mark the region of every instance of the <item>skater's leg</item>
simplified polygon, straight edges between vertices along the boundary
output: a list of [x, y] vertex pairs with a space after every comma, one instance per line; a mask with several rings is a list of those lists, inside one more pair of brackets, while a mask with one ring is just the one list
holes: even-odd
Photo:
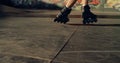
[[82, 6], [84, 6], [88, 5], [88, 0], [82, 0]]
[[88, 4], [88, 0], [84, 0], [83, 5], [83, 15], [82, 13], [83, 20], [83, 24], [87, 24], [95, 22], [97, 22], [97, 16], [90, 11], [90, 8]]
[[72, 9], [71, 8], [75, 3], [77, 0], [68, 0], [67, 4], [65, 6], [61, 11], [56, 17], [54, 20], [54, 22], [62, 23], [66, 24], [65, 23], [69, 21], [68, 15], [70, 14]]
[[67, 4], [66, 5], [67, 9], [68, 8], [74, 7], [73, 6], [76, 2], [78, 0], [68, 0]]

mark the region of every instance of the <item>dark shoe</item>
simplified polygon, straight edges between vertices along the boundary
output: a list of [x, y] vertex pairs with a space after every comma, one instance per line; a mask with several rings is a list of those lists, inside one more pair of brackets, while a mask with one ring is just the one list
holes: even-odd
[[85, 6], [84, 7], [84, 11], [82, 15], [83, 20], [83, 24], [88, 24], [92, 23], [97, 22], [97, 16], [90, 11], [90, 7], [87, 5]]
[[63, 23], [65, 24], [66, 23], [69, 21], [68, 15], [70, 14], [71, 10], [71, 9], [64, 7], [66, 8], [63, 8], [59, 14], [58, 14], [54, 20], [54, 22]]

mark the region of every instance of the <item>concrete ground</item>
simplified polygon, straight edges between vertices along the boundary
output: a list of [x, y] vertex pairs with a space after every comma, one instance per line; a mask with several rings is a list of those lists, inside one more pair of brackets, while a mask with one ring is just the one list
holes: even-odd
[[[35, 17], [36, 16], [30, 16], [28, 12], [28, 14], [27, 17], [23, 16], [16, 17], [15, 14], [13, 13], [11, 13], [10, 16], [0, 18], [0, 63], [118, 63], [120, 62], [119, 58], [120, 59], [120, 34], [119, 35], [120, 29], [120, 19], [118, 18], [98, 18], [98, 22], [93, 24], [87, 25], [83, 25], [82, 23], [82, 19], [80, 18], [70, 18], [70, 22], [69, 22], [66, 24], [62, 24], [53, 22], [53, 18], [48, 16], [44, 17], [39, 16]], [[21, 11], [17, 13], [21, 13], [16, 15], [27, 15], [24, 13], [21, 12], [23, 11]], [[31, 15], [36, 15], [36, 13], [34, 14], [31, 13]], [[37, 14], [41, 13], [37, 11]], [[12, 16], [13, 14], [15, 15], [13, 16]]]
[[120, 62], [119, 58], [120, 60], [120, 43], [119, 45], [120, 39], [119, 41], [120, 37], [120, 33], [119, 35], [120, 30], [120, 28], [119, 30], [120, 24], [119, 19], [99, 19], [99, 22], [97, 24], [87, 25], [83, 25], [77, 22], [78, 23], [74, 22], [79, 20], [78, 19], [74, 19], [71, 21], [73, 21], [71, 25], [76, 26], [77, 26], [77, 28], [74, 34], [67, 44], [61, 52], [57, 57], [55, 60], [60, 61], [64, 61], [66, 63], [118, 63]]
[[[47, 62], [51, 60], [56, 54], [64, 44], [68, 38], [74, 30], [74, 26], [70, 26], [58, 24], [52, 22], [51, 18], [25, 18], [21, 17], [15, 18], [16, 17], [13, 17], [9, 18], [1, 19], [0, 22], [0, 53], [2, 55], [1, 60], [2, 63], [7, 63], [7, 62], [11, 63], [15, 62], [18, 63], [20, 61], [30, 61], [28, 60], [21, 60], [21, 58], [25, 58], [25, 59], [29, 58], [42, 60], [42, 62]], [[11, 58], [15, 58], [16, 59], [14, 60]], [[17, 59], [14, 57], [18, 57], [18, 59]], [[6, 57], [7, 54], [7, 59]], [[37, 63], [36, 60], [35, 62]], [[6, 56], [3, 56], [4, 55]]]

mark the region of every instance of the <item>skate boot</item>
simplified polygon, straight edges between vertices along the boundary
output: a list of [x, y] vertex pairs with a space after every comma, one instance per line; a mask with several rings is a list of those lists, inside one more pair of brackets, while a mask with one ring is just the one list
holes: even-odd
[[63, 23], [65, 24], [66, 23], [69, 21], [68, 15], [70, 14], [71, 10], [71, 9], [64, 7], [66, 8], [63, 8], [59, 14], [58, 14], [54, 20], [54, 22]]
[[87, 24], [97, 22], [97, 16], [90, 11], [90, 9], [89, 5], [85, 5], [87, 6], [84, 6], [84, 11], [82, 15], [83, 20], [83, 24]]

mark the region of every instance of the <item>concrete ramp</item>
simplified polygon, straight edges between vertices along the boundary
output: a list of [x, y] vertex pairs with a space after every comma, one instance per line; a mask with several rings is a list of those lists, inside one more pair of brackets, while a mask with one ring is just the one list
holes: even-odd
[[[54, 23], [51, 18], [27, 18], [21, 17], [17, 18], [13, 17], [10, 18], [11, 17], [4, 19], [0, 20], [0, 59], [1, 57], [0, 61], [3, 63], [49, 63], [59, 51], [63, 46], [71, 35], [74, 30], [75, 30], [76, 26], [72, 26], [61, 24]], [[58, 62], [60, 61], [55, 61]]]

